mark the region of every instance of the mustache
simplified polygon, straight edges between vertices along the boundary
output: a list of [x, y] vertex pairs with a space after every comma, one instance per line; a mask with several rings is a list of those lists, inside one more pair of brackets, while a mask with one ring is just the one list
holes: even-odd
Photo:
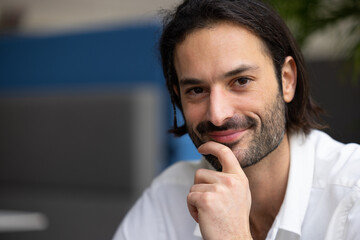
[[235, 115], [237, 116], [235, 116], [231, 118], [222, 125], [221, 126], [217, 126], [212, 123], [209, 121], [204, 121], [198, 124], [196, 128], [199, 134], [204, 135], [210, 132], [220, 131], [224, 131], [230, 129], [242, 129], [249, 128], [257, 124], [255, 119], [248, 116], [244, 116], [242, 117]]

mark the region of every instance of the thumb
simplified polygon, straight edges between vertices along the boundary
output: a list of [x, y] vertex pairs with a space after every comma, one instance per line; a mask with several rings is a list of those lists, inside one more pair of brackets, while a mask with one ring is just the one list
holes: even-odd
[[222, 144], [216, 142], [210, 141], [209, 141], [199, 147], [198, 150], [201, 154], [209, 154], [213, 155], [218, 158], [219, 161], [222, 166], [222, 172], [226, 173], [237, 174], [244, 174], [243, 170], [242, 169], [238, 160], [230, 148]]

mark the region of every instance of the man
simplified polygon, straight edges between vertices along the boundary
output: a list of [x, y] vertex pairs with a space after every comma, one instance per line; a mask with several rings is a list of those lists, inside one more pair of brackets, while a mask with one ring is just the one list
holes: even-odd
[[302, 56], [292, 36], [280, 17], [264, 4], [253, 0], [188, 0], [179, 5], [175, 12], [166, 17], [160, 44], [163, 69], [173, 104], [181, 110], [186, 124], [180, 127], [176, 126], [176, 116], [172, 131], [176, 136], [188, 133], [198, 150], [205, 157], [201, 161], [177, 163], [160, 175], [144, 193], [126, 217], [113, 239], [282, 239], [286, 240], [299, 239], [360, 239], [360, 146], [355, 144], [343, 145], [316, 129], [324, 127], [318, 122], [320, 110], [311, 100]]

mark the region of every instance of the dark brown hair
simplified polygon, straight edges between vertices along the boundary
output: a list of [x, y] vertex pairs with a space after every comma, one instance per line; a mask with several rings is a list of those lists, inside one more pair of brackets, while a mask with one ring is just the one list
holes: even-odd
[[183, 112], [180, 97], [174, 92], [174, 87], [179, 88], [177, 76], [174, 64], [174, 52], [176, 45], [184, 40], [186, 36], [197, 29], [205, 28], [220, 22], [230, 22], [241, 25], [259, 37], [263, 42], [267, 49], [267, 51], [273, 62], [280, 89], [282, 88], [281, 77], [281, 71], [284, 61], [287, 56], [292, 56], [296, 63], [297, 69], [297, 85], [294, 98], [291, 102], [286, 104], [286, 130], [289, 132], [295, 132], [302, 131], [307, 134], [312, 128], [320, 129], [324, 127], [321, 123], [320, 116], [322, 109], [314, 103], [310, 95], [308, 78], [306, 74], [304, 59], [291, 33], [286, 25], [279, 15], [268, 6], [262, 2], [255, 0], [186, 0], [172, 12], [168, 12], [164, 18], [162, 35], [159, 44], [163, 72], [174, 109], [174, 127], [169, 131], [180, 137], [188, 132], [185, 125], [178, 127], [176, 117], [176, 106]]

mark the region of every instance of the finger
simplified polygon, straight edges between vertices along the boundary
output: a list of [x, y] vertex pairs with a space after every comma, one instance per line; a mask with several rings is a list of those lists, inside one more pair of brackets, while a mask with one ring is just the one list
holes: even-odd
[[219, 159], [220, 163], [222, 166], [222, 172], [226, 173], [239, 174], [244, 174], [239, 162], [234, 154], [231, 150], [231, 149], [224, 145], [216, 142], [210, 141], [209, 141], [199, 147], [198, 150], [201, 154], [210, 154], [215, 156]]
[[217, 182], [220, 182], [219, 177], [220, 172], [212, 171], [214, 170], [204, 169], [198, 169], [195, 173], [194, 180], [194, 184], [204, 184], [208, 183], [209, 184]]
[[198, 210], [196, 206], [198, 199], [201, 193], [200, 193], [193, 192], [189, 193], [187, 197], [187, 201], [188, 209], [190, 214], [197, 223], [198, 221]]
[[191, 187], [189, 192], [213, 192], [217, 191], [219, 187], [215, 184], [196, 184]]

